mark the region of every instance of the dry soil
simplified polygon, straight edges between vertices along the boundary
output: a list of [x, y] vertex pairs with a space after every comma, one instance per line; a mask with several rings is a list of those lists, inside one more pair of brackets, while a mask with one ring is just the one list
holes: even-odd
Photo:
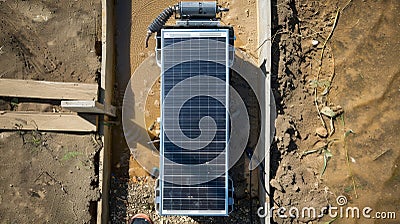
[[[97, 189], [98, 175], [96, 169], [96, 153], [102, 144], [97, 141], [95, 136], [87, 135], [48, 133], [32, 131], [0, 132], [1, 169], [0, 174], [0, 223], [93, 223], [96, 217], [97, 201], [101, 195]], [[100, 1], [30, 1], [4, 0], [0, 3], [0, 83], [2, 78], [95, 83], [100, 70], [100, 57], [99, 38], [101, 32], [98, 25], [101, 21]], [[56, 112], [60, 109], [57, 102], [23, 100], [0, 98], [0, 110], [20, 110]]]

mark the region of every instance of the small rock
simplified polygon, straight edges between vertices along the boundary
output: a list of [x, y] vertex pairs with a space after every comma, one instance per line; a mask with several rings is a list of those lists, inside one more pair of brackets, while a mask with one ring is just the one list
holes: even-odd
[[158, 109], [160, 106], [160, 101], [159, 100], [155, 100], [154, 103], [154, 107], [155, 105]]
[[332, 108], [336, 115], [336, 116], [341, 114], [345, 111], [343, 109], [340, 105], [336, 105], [338, 106]]
[[316, 132], [316, 134], [320, 137], [324, 138], [327, 137], [328, 133], [326, 129], [327, 128], [322, 127], [318, 127], [315, 132]]
[[282, 187], [278, 182], [276, 179], [272, 179], [270, 182], [270, 185], [279, 191], [282, 191]]
[[319, 41], [317, 40], [312, 40], [312, 44], [313, 46], [317, 46], [319, 43]]
[[284, 135], [283, 142], [284, 147], [286, 148], [290, 145], [291, 137], [289, 133], [285, 133]]
[[11, 187], [13, 187], [13, 184], [8, 185]]

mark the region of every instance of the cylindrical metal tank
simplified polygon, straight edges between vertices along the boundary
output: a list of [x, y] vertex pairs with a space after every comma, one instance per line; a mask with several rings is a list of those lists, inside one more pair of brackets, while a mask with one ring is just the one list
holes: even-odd
[[186, 2], [180, 2], [179, 5], [179, 13], [182, 19], [208, 18], [211, 19], [216, 17], [217, 10], [217, 6], [216, 2], [206, 2], [190, 1]]

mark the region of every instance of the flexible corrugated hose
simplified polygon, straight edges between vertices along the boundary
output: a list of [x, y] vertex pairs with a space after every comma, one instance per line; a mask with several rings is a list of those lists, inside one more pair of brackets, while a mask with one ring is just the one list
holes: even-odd
[[175, 10], [175, 8], [170, 6], [169, 7], [163, 10], [157, 17], [148, 27], [147, 34], [145, 42], [146, 44], [146, 48], [148, 47], [148, 43], [149, 39], [153, 33], [157, 32], [162, 29], [162, 28], [173, 14], [174, 14]]

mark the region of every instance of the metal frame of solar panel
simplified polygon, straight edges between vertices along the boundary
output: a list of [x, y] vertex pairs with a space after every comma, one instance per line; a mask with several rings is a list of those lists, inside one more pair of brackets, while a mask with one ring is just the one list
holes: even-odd
[[[159, 205], [159, 214], [164, 215], [191, 215], [224, 216], [230, 213], [228, 207], [230, 202], [228, 189], [230, 185], [228, 177], [228, 158], [227, 147], [229, 135], [229, 117], [228, 113], [229, 95], [229, 29], [161, 29], [161, 70], [162, 74], [161, 81], [161, 122], [160, 149], [161, 157], [160, 162], [159, 195], [158, 199]], [[207, 88], [204, 83], [200, 84], [192, 80], [182, 86], [183, 91], [176, 91], [172, 95], [172, 89], [177, 87], [181, 82], [195, 77], [199, 78], [209, 76], [220, 79], [224, 84], [213, 84], [208, 87], [217, 88], [211, 93], [222, 94], [225, 101], [225, 105], [212, 97], [199, 95], [188, 99], [181, 108], [177, 108], [178, 105], [174, 105], [174, 100], [164, 101], [167, 96], [177, 98], [186, 97], [200, 88]], [[210, 126], [199, 128], [199, 122], [205, 116], [210, 116], [215, 122], [217, 129], [215, 137], [208, 145], [198, 150], [198, 146], [203, 143], [195, 140], [200, 134], [209, 131]], [[180, 133], [168, 129], [175, 128], [171, 123], [175, 119], [179, 119], [179, 125], [182, 133], [191, 139], [185, 143], [194, 149], [184, 149], [171, 139]], [[214, 45], [212, 49], [202, 46], [203, 40], [210, 41], [219, 41], [219, 45]], [[216, 163], [208, 164], [213, 158]], [[223, 155], [216, 159], [216, 155]]]

